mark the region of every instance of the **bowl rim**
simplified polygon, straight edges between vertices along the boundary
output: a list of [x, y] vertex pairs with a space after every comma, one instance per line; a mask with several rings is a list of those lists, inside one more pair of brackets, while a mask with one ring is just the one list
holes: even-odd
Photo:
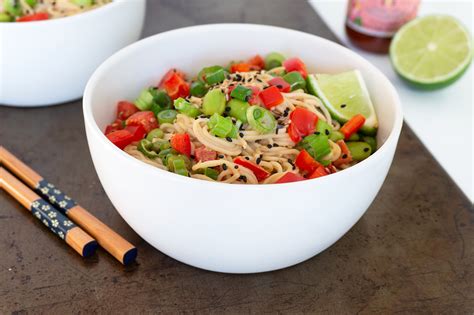
[[53, 25], [59, 23], [72, 23], [76, 21], [81, 22], [81, 20], [90, 17], [100, 14], [103, 12], [111, 10], [116, 7], [123, 4], [123, 3], [135, 1], [144, 1], [142, 0], [112, 0], [112, 2], [87, 11], [69, 16], [53, 19], [44, 20], [36, 21], [31, 21], [26, 23], [14, 22], [6, 22], [0, 23], [0, 29], [6, 29], [19, 28], [17, 29], [32, 27], [40, 27], [46, 25]]
[[98, 134], [99, 142], [108, 147], [116, 158], [124, 158], [145, 171], [154, 172], [165, 180], [169, 180], [185, 184], [192, 184], [209, 185], [209, 187], [228, 187], [232, 189], [259, 190], [276, 189], [274, 184], [257, 184], [253, 185], [243, 184], [232, 184], [208, 181], [194, 178], [181, 176], [145, 163], [131, 156], [111, 143], [106, 137], [98, 126], [92, 113], [92, 102], [93, 90], [104, 73], [108, 71], [111, 66], [123, 59], [127, 59], [134, 51], [155, 41], [172, 36], [177, 33], [199, 31], [204, 32], [208, 29], [220, 28], [220, 30], [241, 29], [245, 28], [252, 29], [263, 29], [276, 31], [292, 32], [296, 34], [314, 38], [340, 49], [358, 59], [383, 79], [381, 84], [385, 85], [392, 96], [394, 103], [395, 114], [393, 126], [383, 144], [371, 156], [355, 165], [337, 173], [311, 180], [278, 184], [276, 186], [284, 188], [291, 184], [295, 188], [310, 184], [316, 180], [322, 184], [326, 181], [335, 180], [342, 176], [349, 176], [353, 173], [376, 164], [381, 161], [390, 144], [396, 147], [403, 123], [403, 114], [399, 96], [390, 80], [376, 67], [360, 55], [337, 43], [313, 34], [282, 27], [261, 24], [239, 23], [215, 23], [211, 24], [203, 24], [175, 29], [153, 35], [143, 39], [123, 48], [104, 61], [94, 72], [87, 83], [83, 97], [83, 106], [84, 122], [86, 129], [90, 127], [94, 135]]

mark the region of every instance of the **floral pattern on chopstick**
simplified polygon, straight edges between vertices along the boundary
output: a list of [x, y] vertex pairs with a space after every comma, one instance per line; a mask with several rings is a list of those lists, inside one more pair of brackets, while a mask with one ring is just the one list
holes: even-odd
[[52, 184], [43, 179], [38, 184], [35, 190], [46, 199], [53, 205], [59, 208], [62, 212], [66, 214], [68, 210], [77, 205], [75, 201], [58, 189]]
[[30, 209], [34, 216], [38, 219], [54, 233], [60, 237], [60, 238], [65, 239], [68, 231], [76, 226], [73, 222], [66, 217], [49, 203], [42, 199], [38, 199], [32, 203]]

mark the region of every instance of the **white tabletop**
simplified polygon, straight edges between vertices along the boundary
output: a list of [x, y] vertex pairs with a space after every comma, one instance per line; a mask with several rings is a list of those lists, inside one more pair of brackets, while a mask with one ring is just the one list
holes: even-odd
[[[410, 87], [399, 78], [394, 71], [387, 56], [372, 54], [359, 49], [350, 44], [345, 33], [344, 24], [347, 2], [346, 0], [310, 0], [311, 4], [332, 30], [344, 44], [350, 47], [375, 65], [388, 77], [398, 90], [402, 103], [405, 121], [411, 128], [435, 158], [472, 202], [474, 198], [473, 183], [474, 130], [473, 125], [474, 118], [473, 103], [473, 71], [471, 66], [461, 79], [450, 86], [440, 90], [432, 91], [421, 91]], [[468, 0], [460, 1], [432, 1], [424, 0], [420, 6], [419, 15], [438, 13], [448, 14], [457, 17], [472, 33], [473, 27], [473, 2]]]

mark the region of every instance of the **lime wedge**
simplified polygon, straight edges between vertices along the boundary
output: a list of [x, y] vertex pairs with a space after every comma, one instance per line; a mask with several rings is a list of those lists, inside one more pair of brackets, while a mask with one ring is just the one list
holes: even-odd
[[354, 70], [337, 74], [321, 74], [309, 75], [307, 81], [308, 91], [312, 94], [318, 96], [329, 111], [334, 119], [342, 123], [347, 121], [357, 114], [361, 114], [367, 119], [361, 131], [369, 135], [375, 135], [378, 125], [377, 117], [366, 86], [361, 74], [358, 70]]
[[398, 31], [393, 40], [390, 47], [390, 55], [392, 63], [397, 73], [406, 80], [419, 87], [427, 89], [433, 89], [446, 86], [457, 80], [465, 71], [468, 67], [472, 59], [472, 40], [467, 30], [459, 21], [452, 17], [444, 15], [430, 15], [424, 17], [415, 19], [404, 26]]

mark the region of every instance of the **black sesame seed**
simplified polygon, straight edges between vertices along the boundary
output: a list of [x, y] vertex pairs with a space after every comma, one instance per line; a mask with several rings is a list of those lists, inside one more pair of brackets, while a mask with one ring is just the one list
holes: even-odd
[[238, 169], [239, 167], [240, 166], [236, 165], [235, 164], [234, 169]]
[[255, 79], [259, 82], [263, 82], [261, 79], [257, 78]]
[[262, 159], [262, 157], [258, 157], [256, 160], [256, 164], [260, 164], [260, 163]]
[[230, 137], [226, 137], [226, 139], [228, 142], [232, 142], [232, 138]]
[[284, 87], [282, 85], [278, 84], [275, 86], [279, 89], [282, 89]]
[[321, 132], [317, 131], [313, 134], [318, 135], [320, 135], [320, 133]]
[[325, 132], [326, 135], [329, 135], [330, 133], [328, 129], [326, 129]]
[[274, 142], [273, 147], [279, 147], [279, 146], [276, 142], [275, 144]]
[[278, 134], [279, 130], [279, 128], [277, 125], [275, 132], [275, 134]]
[[239, 134], [240, 137], [244, 137], [244, 135], [241, 131]]
[[227, 79], [229, 80], [231, 77], [230, 75], [227, 75], [226, 78]]
[[195, 159], [195, 156], [194, 155], [190, 155], [191, 160], [192, 159]]
[[225, 111], [227, 111], [227, 112], [231, 110], [231, 108], [229, 107], [225, 107]]
[[347, 154], [342, 154], [342, 158], [345, 159], [347, 158]]
[[286, 110], [283, 114], [283, 117], [287, 117], [288, 116], [288, 112]]
[[250, 160], [250, 159], [247, 155], [245, 158], [246, 160]]
[[369, 148], [363, 148], [365, 149], [362, 151], [367, 152], [369, 151]]
[[225, 164], [222, 165], [223, 170], [227, 170], [227, 165]]
[[292, 165], [293, 165], [293, 161], [290, 159], [287, 160], [288, 162], [289, 163]]
[[273, 147], [271, 146], [273, 145], [269, 144], [266, 146], [270, 149]]
[[218, 155], [219, 158], [222, 159], [224, 158], [224, 155]]
[[341, 104], [340, 106], [341, 108], [345, 108], [346, 106], [346, 104]]

